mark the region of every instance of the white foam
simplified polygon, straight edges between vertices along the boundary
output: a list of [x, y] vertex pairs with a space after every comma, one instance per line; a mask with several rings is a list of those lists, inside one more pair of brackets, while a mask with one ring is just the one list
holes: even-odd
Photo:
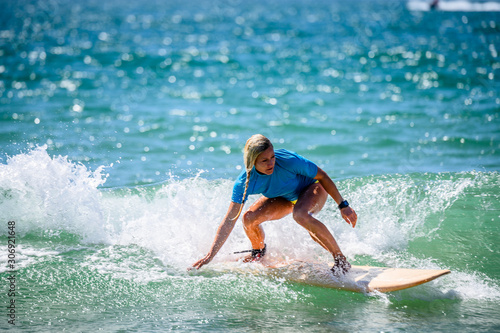
[[[60, 252], [48, 249], [38, 249], [25, 245], [21, 245], [17, 244], [16, 248], [15, 257], [15, 261], [14, 266], [16, 271], [30, 266], [42, 260], [44, 260], [48, 257], [52, 257], [58, 255]], [[1, 246], [0, 250], [2, 254], [2, 263], [4, 263], [0, 268], [0, 273], [8, 272], [12, 270], [8, 265], [8, 260], [7, 256], [9, 252], [7, 250], [7, 246]]]
[[0, 165], [0, 193], [2, 197], [0, 201], [0, 209], [5, 217], [16, 222], [16, 231], [20, 234], [35, 230], [44, 231], [65, 231], [78, 234], [89, 239], [101, 239], [103, 235], [101, 228], [104, 221], [100, 199], [101, 195], [97, 187], [105, 182], [102, 166], [93, 172], [89, 171], [84, 165], [70, 162], [67, 158], [62, 156], [50, 157], [46, 151], [47, 147], [43, 146], [30, 151], [26, 154], [21, 154], [8, 158], [7, 163]]
[[160, 265], [155, 262], [154, 257], [149, 257], [139, 248], [109, 246], [103, 249], [99, 250], [88, 256], [80, 265], [95, 270], [100, 274], [109, 275], [116, 279], [124, 279], [140, 283], [145, 283], [165, 280], [170, 274]]
[[444, 285], [446, 287], [451, 291], [455, 292], [460, 298], [470, 300], [481, 300], [500, 301], [500, 286], [496, 285], [490, 278], [481, 273], [473, 272], [453, 272], [453, 276], [448, 279]]
[[[474, 185], [474, 180], [466, 177], [462, 178], [458, 181], [452, 180], [445, 176], [430, 177], [424, 182], [405, 175], [390, 175], [363, 179], [363, 186], [354, 186], [358, 180], [354, 179], [345, 181], [342, 185], [343, 191], [348, 193], [352, 206], [356, 208], [359, 218], [356, 229], [343, 228], [337, 232], [345, 242], [344, 247], [348, 255], [366, 255], [375, 256], [388, 251], [399, 251], [406, 248], [409, 241], [416, 238], [423, 237], [431, 238], [440, 225], [427, 225], [429, 216], [437, 213], [438, 216], [463, 195], [465, 190]], [[440, 224], [444, 218], [440, 218]]]

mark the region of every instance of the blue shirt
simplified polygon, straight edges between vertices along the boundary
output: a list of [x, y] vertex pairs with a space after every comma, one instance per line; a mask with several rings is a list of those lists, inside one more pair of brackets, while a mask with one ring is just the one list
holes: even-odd
[[[282, 197], [290, 201], [297, 200], [301, 192], [308, 186], [315, 182], [314, 177], [317, 175], [318, 169], [317, 165], [294, 152], [283, 149], [275, 150], [275, 165], [272, 175], [261, 174], [254, 167], [250, 175], [250, 180], [246, 196], [246, 200], [250, 194], [261, 194], [268, 198]], [[232, 201], [236, 203], [242, 203], [246, 179], [246, 169], [239, 176], [234, 184], [232, 197]]]

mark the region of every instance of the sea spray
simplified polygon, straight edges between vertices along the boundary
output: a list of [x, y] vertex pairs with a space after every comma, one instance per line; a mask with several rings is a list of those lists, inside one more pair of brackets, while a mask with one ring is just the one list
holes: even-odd
[[[453, 174], [440, 174], [386, 175], [365, 177], [361, 179], [354, 179], [346, 180], [342, 185], [358, 209], [359, 219], [357, 236], [360, 242], [353, 244], [354, 254], [368, 254], [373, 256], [390, 249], [399, 250], [405, 247], [410, 240], [420, 237], [432, 237], [432, 233], [439, 229], [439, 225], [444, 219], [443, 214], [445, 210], [457, 200], [465, 195], [465, 189], [474, 185], [474, 180], [458, 175], [457, 179], [453, 181]], [[438, 216], [437, 222], [431, 217]]]
[[101, 205], [101, 194], [97, 187], [105, 183], [102, 166], [91, 172], [84, 165], [69, 161], [67, 157], [59, 156], [52, 157], [48, 155], [46, 145], [31, 150], [27, 153], [9, 157], [6, 164], [0, 165], [0, 210], [5, 218], [17, 221], [18, 230], [21, 235], [30, 232], [58, 232], [65, 231], [76, 234], [85, 239], [100, 240], [105, 239], [103, 209]]

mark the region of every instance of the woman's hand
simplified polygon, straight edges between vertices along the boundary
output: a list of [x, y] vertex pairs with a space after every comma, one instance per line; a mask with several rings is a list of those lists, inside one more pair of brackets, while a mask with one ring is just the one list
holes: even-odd
[[353, 209], [349, 206], [348, 206], [341, 209], [341, 214], [343, 218], [347, 223], [352, 225], [353, 229], [355, 227], [357, 220], [357, 215]]
[[192, 268], [198, 269], [207, 264], [213, 259], [229, 236], [240, 214], [243, 204], [231, 202], [229, 206], [228, 211], [225, 216], [218, 229], [213, 243], [211, 248], [208, 254], [203, 258], [193, 264]]
[[209, 254], [208, 253], [205, 257], [199, 260], [195, 263], [193, 264], [192, 268], [199, 269], [204, 265], [209, 263], [212, 259], [213, 257]]

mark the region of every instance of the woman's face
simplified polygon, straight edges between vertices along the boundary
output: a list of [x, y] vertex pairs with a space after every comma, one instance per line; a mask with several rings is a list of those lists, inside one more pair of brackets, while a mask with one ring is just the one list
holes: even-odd
[[255, 165], [256, 170], [261, 173], [266, 175], [270, 175], [273, 173], [275, 164], [275, 156], [273, 147], [271, 146], [260, 154], [259, 155], [256, 160]]

